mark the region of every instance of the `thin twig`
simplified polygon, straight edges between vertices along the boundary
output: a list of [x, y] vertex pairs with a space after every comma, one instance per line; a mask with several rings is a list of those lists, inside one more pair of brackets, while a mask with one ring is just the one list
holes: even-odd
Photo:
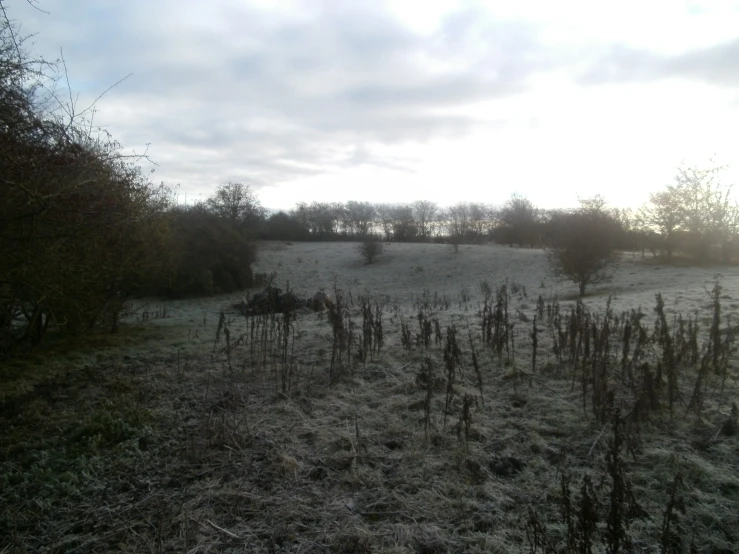
[[594, 448], [605, 431], [608, 426], [606, 425], [605, 425], [594, 441], [586, 457], [590, 457]]
[[210, 520], [206, 520], [206, 522], [216, 529], [220, 531], [233, 538], [241, 540], [240, 536], [226, 529], [219, 526]]

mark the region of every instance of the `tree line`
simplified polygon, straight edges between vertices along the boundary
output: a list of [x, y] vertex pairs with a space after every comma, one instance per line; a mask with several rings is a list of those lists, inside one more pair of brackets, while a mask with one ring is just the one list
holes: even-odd
[[300, 203], [291, 210], [268, 214], [262, 210], [264, 219], [256, 225], [260, 238], [278, 240], [361, 240], [372, 234], [386, 241], [471, 243], [492, 242], [514, 246], [541, 247], [551, 246], [552, 228], [560, 223], [563, 217], [581, 212], [596, 213], [608, 216], [612, 223], [611, 232], [618, 248], [663, 256], [671, 260], [675, 251], [700, 263], [713, 262], [729, 263], [739, 254], [739, 207], [731, 195], [732, 187], [720, 183], [721, 168], [705, 169], [683, 167], [678, 169], [674, 184], [668, 186], [662, 191], [652, 194], [648, 203], [636, 210], [609, 208], [601, 195], [580, 200], [580, 206], [572, 209], [551, 210], [538, 207], [528, 198], [515, 194], [501, 206], [475, 202], [462, 202], [446, 208], [425, 199], [411, 203], [327, 202]]

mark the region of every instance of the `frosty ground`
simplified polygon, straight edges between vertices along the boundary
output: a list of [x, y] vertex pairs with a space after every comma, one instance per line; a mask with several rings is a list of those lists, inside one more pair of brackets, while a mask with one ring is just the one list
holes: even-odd
[[[16, 395], [5, 399], [2, 421], [2, 449], [0, 552], [529, 552], [525, 521], [528, 506], [540, 513], [552, 539], [564, 548], [557, 504], [562, 473], [602, 481], [611, 427], [595, 421], [565, 367], [560, 367], [544, 324], [537, 363], [532, 367], [531, 326], [541, 298], [550, 308], [556, 300], [564, 314], [575, 304], [577, 289], [573, 283], [552, 281], [544, 251], [483, 245], [388, 244], [374, 264], [365, 264], [353, 243], [266, 243], [261, 244], [255, 272], [274, 276], [273, 284], [303, 296], [342, 291], [353, 322], [361, 328], [361, 298], [383, 311], [384, 346], [362, 361], [347, 363], [328, 381], [333, 337], [327, 314], [300, 310], [290, 330], [291, 377], [287, 394], [277, 361], [254, 357], [254, 323], [234, 309], [243, 294], [186, 300], [137, 302], [120, 337], [89, 345], [88, 350], [38, 358], [36, 365], [49, 377], [42, 384], [28, 383], [28, 364], [6, 369], [4, 378], [18, 382]], [[671, 424], [663, 412], [652, 414], [639, 429], [626, 468], [645, 513], [630, 522], [630, 540], [637, 551], [656, 552], [670, 483], [678, 469], [684, 477], [684, 534], [701, 551], [733, 552], [739, 538], [739, 441], [719, 432], [738, 396], [736, 356], [731, 355], [730, 376], [721, 391], [715, 382], [700, 418], [682, 408]], [[590, 288], [583, 302], [592, 312], [641, 312], [651, 326], [656, 293], [662, 293], [671, 323], [677, 314], [694, 317], [707, 329], [714, 309], [709, 293], [719, 277], [724, 328], [739, 314], [739, 267], [693, 267], [623, 252], [614, 281]], [[402, 324], [418, 332], [418, 310], [458, 330], [462, 352], [461, 373], [448, 411], [442, 386], [433, 397], [427, 434], [420, 372], [429, 358], [443, 378], [442, 345], [401, 345]], [[480, 313], [486, 292], [507, 286], [516, 347], [511, 363], [495, 358], [481, 341]], [[461, 437], [460, 409], [465, 395], [475, 399], [469, 433]], [[472, 367], [472, 344], [480, 356], [482, 392]], [[693, 381], [688, 374], [680, 384], [687, 402]]]

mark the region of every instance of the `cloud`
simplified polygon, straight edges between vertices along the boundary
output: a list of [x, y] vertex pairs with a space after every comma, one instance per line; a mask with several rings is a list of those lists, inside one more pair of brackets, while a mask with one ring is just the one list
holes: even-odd
[[129, 72], [134, 74], [100, 102], [98, 120], [126, 145], [152, 144], [153, 158], [160, 156], [160, 176], [181, 178], [192, 190], [217, 184], [224, 174], [244, 173], [243, 179], [260, 186], [353, 164], [408, 168], [403, 159], [372, 154], [372, 144], [399, 144], [465, 136], [481, 123], [476, 117], [452, 112], [477, 101], [508, 97], [526, 90], [530, 76], [553, 63], [549, 52], [538, 41], [536, 27], [519, 22], [497, 21], [480, 11], [469, 10], [450, 14], [432, 34], [418, 35], [372, 3], [328, 2], [298, 13], [265, 10], [237, 2], [202, 3], [196, 2], [85, 2], [75, 0], [47, 15], [25, 9], [26, 27], [41, 31], [35, 40], [47, 54], [63, 47], [73, 86], [90, 99]]
[[[181, 185], [180, 191], [192, 198], [230, 180], [251, 184], [286, 208], [302, 188], [306, 201], [326, 186], [324, 197], [339, 199], [443, 194], [499, 194], [504, 198], [513, 186], [535, 198], [543, 180], [536, 167], [558, 162], [558, 190], [577, 189], [602, 181], [599, 167], [631, 167], [634, 174], [654, 174], [652, 166], [670, 157], [639, 154], [659, 148], [681, 152], [693, 145], [674, 138], [691, 136], [719, 143], [732, 133], [723, 98], [739, 78], [739, 45], [728, 15], [699, 10], [688, 13], [666, 1], [645, 11], [635, 2], [606, 13], [578, 0], [544, 8], [536, 1], [461, 10], [454, 1], [431, 2], [420, 8], [398, 2], [319, 0], [159, 0], [155, 1], [71, 0], [41, 6], [51, 14], [44, 14], [17, 0], [8, 7], [27, 33], [36, 33], [33, 51], [54, 59], [62, 46], [72, 85], [83, 107], [124, 76], [134, 73], [97, 103], [96, 121], [127, 147], [139, 149], [151, 142], [150, 154], [159, 164], [154, 179]], [[571, 176], [580, 148], [593, 148], [600, 163]], [[692, 116], [670, 127], [675, 113], [689, 105]], [[672, 79], [697, 82], [699, 86], [673, 87]], [[643, 139], [640, 148], [625, 149], [634, 143], [635, 128]], [[639, 178], [640, 188], [649, 185], [649, 178]]]
[[634, 48], [624, 45], [612, 45], [603, 49], [591, 59], [586, 68], [578, 72], [577, 82], [584, 85], [597, 85], [623, 83], [645, 83], [674, 78], [703, 82], [715, 86], [732, 88], [739, 85], [739, 38], [708, 47], [690, 50], [676, 55], [663, 55], [647, 50]]
[[576, 80], [581, 85], [598, 85], [618, 83], [630, 83], [656, 80], [665, 76], [664, 60], [658, 56], [648, 51], [632, 48], [625, 45], [610, 45], [601, 49], [599, 53], [593, 56], [585, 69], [579, 71]]
[[739, 85], [739, 39], [738, 39], [710, 47], [692, 51], [668, 61], [667, 68], [669, 74], [689, 77], [723, 87], [735, 87]]

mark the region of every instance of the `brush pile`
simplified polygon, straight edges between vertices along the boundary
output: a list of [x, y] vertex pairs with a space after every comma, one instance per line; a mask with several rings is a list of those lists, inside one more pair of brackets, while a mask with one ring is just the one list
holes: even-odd
[[295, 311], [299, 309], [306, 309], [318, 312], [328, 308], [332, 303], [330, 296], [321, 291], [309, 298], [301, 298], [291, 291], [283, 292], [281, 288], [269, 285], [249, 299], [245, 298], [239, 303], [232, 307], [244, 315], [254, 315], [276, 313], [286, 313]]

